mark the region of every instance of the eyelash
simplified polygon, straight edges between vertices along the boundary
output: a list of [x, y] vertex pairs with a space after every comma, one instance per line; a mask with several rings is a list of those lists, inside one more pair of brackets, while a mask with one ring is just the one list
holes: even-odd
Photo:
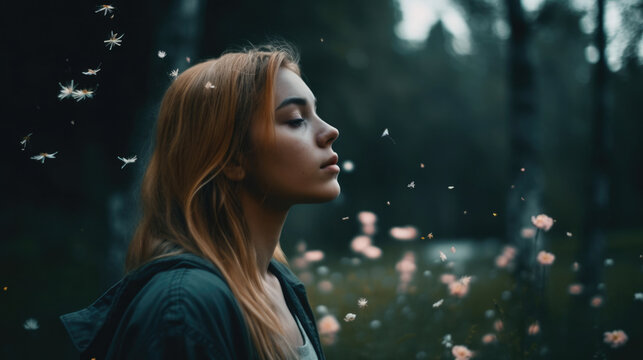
[[300, 118], [298, 119], [296, 119], [288, 121], [288, 124], [292, 127], [298, 128], [299, 127], [303, 125], [304, 119]]

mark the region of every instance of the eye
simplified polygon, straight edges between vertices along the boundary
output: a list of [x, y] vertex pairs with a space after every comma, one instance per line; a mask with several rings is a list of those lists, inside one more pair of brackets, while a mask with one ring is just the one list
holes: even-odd
[[302, 126], [304, 121], [304, 119], [300, 118], [298, 119], [294, 119], [287, 122], [287, 123], [290, 127], [297, 128]]

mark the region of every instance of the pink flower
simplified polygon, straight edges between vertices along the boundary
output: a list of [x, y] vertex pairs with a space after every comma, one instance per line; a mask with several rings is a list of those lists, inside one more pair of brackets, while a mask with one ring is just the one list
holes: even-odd
[[495, 261], [495, 265], [499, 268], [503, 268], [507, 267], [510, 261], [510, 260], [507, 256], [503, 255], [500, 255], [496, 257]]
[[555, 260], [555, 256], [551, 253], [549, 253], [544, 251], [540, 251], [537, 256], [537, 261], [542, 265], [551, 265], [554, 261]]
[[621, 346], [625, 344], [627, 342], [628, 338], [628, 337], [624, 331], [620, 330], [615, 330], [611, 332], [605, 332], [604, 335], [604, 342], [611, 345], [612, 348], [616, 348]]
[[446, 273], [440, 276], [440, 280], [443, 284], [447, 284], [447, 285], [456, 281], [456, 279], [455, 275]]
[[535, 335], [539, 333], [540, 331], [539, 323], [537, 322], [533, 322], [529, 327], [527, 331], [529, 335]]
[[401, 260], [397, 263], [395, 268], [398, 272], [405, 273], [412, 273], [416, 271], [415, 257], [413, 253], [411, 252], [407, 252]]
[[363, 225], [362, 230], [363, 233], [367, 235], [374, 235], [376, 231], [375, 225], [373, 224], [365, 224], [367, 225]]
[[313, 250], [309, 251], [304, 252], [304, 259], [309, 262], [314, 262], [321, 261], [324, 257], [324, 253], [320, 250]]
[[598, 296], [594, 296], [590, 301], [590, 305], [595, 308], [599, 307], [601, 306], [603, 302], [603, 298], [601, 296], [597, 295]]
[[370, 236], [361, 235], [356, 237], [351, 241], [351, 249], [355, 252], [362, 252], [366, 247], [371, 246], [372, 242]]
[[372, 225], [377, 221], [377, 217], [373, 212], [367, 211], [362, 211], [358, 213], [358, 219], [362, 224], [363, 225]]
[[336, 335], [340, 328], [340, 324], [334, 316], [329, 314], [321, 318], [318, 323], [318, 329], [320, 336], [321, 342], [325, 345], [333, 345], [336, 340]]
[[296, 269], [300, 269], [301, 270], [307, 268], [308, 264], [308, 261], [302, 256], [298, 256], [292, 260], [293, 265]]
[[482, 338], [482, 342], [485, 344], [489, 344], [495, 342], [497, 339], [496, 335], [491, 333], [487, 333], [489, 334], [485, 334]]
[[517, 252], [517, 250], [514, 246], [508, 245], [503, 248], [503, 253], [501, 254], [511, 260], [514, 258]]
[[328, 293], [332, 291], [333, 289], [333, 284], [328, 280], [321, 280], [317, 285], [319, 291], [323, 293]]
[[382, 256], [382, 250], [379, 248], [375, 246], [367, 246], [362, 252], [362, 254], [366, 257], [370, 259], [376, 259]]
[[461, 298], [465, 296], [468, 292], [468, 285], [461, 281], [456, 281], [449, 284], [449, 288], [450, 294]]
[[504, 325], [502, 321], [502, 320], [499, 319], [494, 322], [494, 329], [498, 332], [502, 331], [504, 329]]
[[531, 220], [532, 224], [538, 228], [547, 231], [553, 226], [553, 222], [554, 222], [552, 218], [544, 214], [541, 214], [535, 217], [533, 216], [532, 215]]
[[571, 284], [568, 289], [568, 290], [571, 295], [578, 295], [582, 293], [583, 289], [583, 285], [581, 284]]
[[473, 353], [465, 346], [461, 345], [457, 345], [452, 347], [452, 353], [456, 360], [466, 360], [470, 359], [473, 355]]
[[394, 238], [398, 240], [412, 240], [417, 237], [418, 233], [417, 229], [415, 227], [411, 226], [407, 226], [403, 227], [394, 227], [390, 229], [390, 235]]
[[521, 237], [526, 239], [530, 239], [534, 237], [536, 233], [535, 229], [531, 228], [524, 228], [522, 229], [521, 230]]

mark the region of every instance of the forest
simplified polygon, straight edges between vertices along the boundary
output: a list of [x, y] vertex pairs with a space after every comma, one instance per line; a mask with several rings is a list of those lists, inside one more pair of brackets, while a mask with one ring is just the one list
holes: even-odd
[[275, 1], [162, 0], [117, 2], [106, 5], [84, 1], [10, 3], [3, 13], [3, 74], [9, 85], [4, 87], [2, 133], [8, 167], [3, 178], [2, 227], [6, 230], [0, 245], [0, 359], [70, 359], [78, 356], [58, 316], [87, 306], [124, 275], [125, 252], [140, 217], [139, 200], [141, 181], [152, 150], [156, 118], [162, 96], [175, 77], [190, 66], [245, 46], [285, 40], [299, 51], [302, 77], [318, 99], [317, 114], [341, 133], [332, 148], [339, 154], [341, 195], [330, 203], [297, 205], [290, 210], [280, 241], [294, 273], [305, 283], [327, 359], [631, 359], [643, 352], [643, 210], [643, 123], [636, 109], [643, 93], [643, 3], [635, 0], [371, 0]]

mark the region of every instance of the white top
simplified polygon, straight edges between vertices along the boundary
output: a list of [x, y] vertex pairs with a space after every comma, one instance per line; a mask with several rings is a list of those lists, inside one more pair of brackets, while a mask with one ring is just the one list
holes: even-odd
[[297, 316], [293, 315], [294, 316], [300, 331], [304, 339], [304, 345], [297, 348], [298, 353], [301, 360], [318, 360], [317, 354], [316, 354], [315, 350], [311, 344], [309, 339], [300, 322]]

